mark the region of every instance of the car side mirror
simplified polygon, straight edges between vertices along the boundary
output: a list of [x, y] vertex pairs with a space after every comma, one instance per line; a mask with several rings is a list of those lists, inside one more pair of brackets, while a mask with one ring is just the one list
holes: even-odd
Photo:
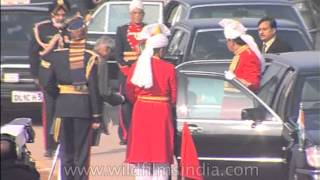
[[183, 61], [182, 60], [183, 55], [182, 54], [176, 55], [171, 55], [167, 54], [163, 56], [163, 59], [168, 61], [174, 64], [174, 65], [178, 65], [179, 64]]
[[247, 120], [262, 121], [264, 119], [265, 115], [265, 111], [261, 108], [257, 107], [259, 108], [247, 108], [242, 110], [241, 113], [241, 119], [243, 120]]

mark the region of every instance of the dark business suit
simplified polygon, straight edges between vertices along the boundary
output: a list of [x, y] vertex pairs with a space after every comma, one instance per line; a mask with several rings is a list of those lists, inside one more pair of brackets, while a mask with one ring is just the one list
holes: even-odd
[[[274, 41], [269, 48], [265, 53], [277, 53], [288, 52], [293, 51], [291, 47], [288, 44], [277, 37], [276, 37]], [[260, 44], [259, 48], [262, 52], [262, 44]]]
[[[85, 86], [87, 88], [80, 90], [75, 88], [72, 76], [73, 72], [70, 68], [69, 55], [69, 49], [67, 48], [57, 50], [42, 57], [40, 72], [41, 76], [40, 80], [47, 92], [54, 93], [59, 92], [56, 101], [56, 110], [55, 115], [57, 118], [61, 118], [61, 127], [59, 139], [61, 144], [60, 155], [62, 161], [61, 165], [62, 169], [62, 179], [67, 180], [87, 180], [88, 177], [84, 174], [78, 173], [66, 173], [72, 168], [87, 169], [90, 157], [90, 137], [92, 136], [91, 127], [92, 122], [101, 122], [102, 102], [98, 90], [97, 67], [97, 55], [91, 51], [85, 50], [83, 61], [86, 82]], [[83, 75], [81, 72], [79, 75]]]

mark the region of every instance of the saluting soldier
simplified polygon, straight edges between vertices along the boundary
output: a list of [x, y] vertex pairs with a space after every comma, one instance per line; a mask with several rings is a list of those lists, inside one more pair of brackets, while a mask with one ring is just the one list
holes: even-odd
[[[69, 48], [57, 49], [50, 53], [42, 57], [40, 72], [44, 76], [40, 79], [44, 87], [49, 92], [53, 92], [58, 88], [58, 93], [56, 101], [55, 124], [55, 128], [60, 130], [59, 137], [59, 141], [61, 145], [60, 156], [61, 158], [62, 180], [84, 180], [88, 179], [87, 174], [80, 172], [88, 168], [90, 156], [90, 139], [92, 135], [92, 128], [95, 129], [99, 128], [101, 119], [102, 103], [99, 93], [98, 86], [97, 71], [98, 55], [92, 51], [85, 49], [86, 41], [85, 37], [86, 31], [85, 24], [81, 16], [72, 20], [69, 24], [67, 29], [70, 34], [70, 44]], [[72, 168], [81, 170], [74, 173], [66, 173]]]
[[[125, 84], [127, 75], [130, 68], [132, 64], [136, 62], [140, 53], [141, 41], [136, 40], [137, 35], [142, 29], [144, 25], [143, 20], [144, 14], [142, 1], [138, 0], [134, 0], [129, 4], [130, 22], [131, 23], [118, 27], [116, 35], [116, 46], [115, 50], [116, 58], [118, 62], [120, 69], [119, 77], [120, 85], [119, 91], [125, 96]], [[120, 144], [123, 145], [127, 143], [127, 137], [128, 131], [130, 124], [131, 119], [132, 105], [129, 101], [125, 101], [120, 108], [119, 127], [119, 131], [118, 129], [120, 140]]]
[[[33, 29], [34, 31], [32, 40], [29, 49], [29, 59], [31, 67], [31, 73], [35, 78], [37, 83], [39, 78], [39, 73], [40, 57], [59, 47], [64, 47], [65, 45], [63, 39], [65, 32], [65, 15], [69, 10], [69, 3], [65, 0], [55, 0], [49, 7], [49, 11], [52, 19], [42, 21], [35, 24]], [[42, 121], [44, 130], [45, 150], [44, 156], [48, 157], [52, 157], [56, 145], [50, 133], [51, 126], [53, 121], [55, 99], [55, 94], [51, 95], [44, 91], [43, 90], [44, 97], [44, 101], [42, 105]]]

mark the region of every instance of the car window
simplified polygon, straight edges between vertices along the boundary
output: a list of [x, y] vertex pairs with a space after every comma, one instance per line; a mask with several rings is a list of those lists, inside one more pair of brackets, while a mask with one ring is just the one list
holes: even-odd
[[107, 31], [106, 26], [106, 20], [105, 22], [106, 16], [106, 10], [107, 6], [102, 6], [100, 10], [99, 10], [95, 16], [91, 21], [91, 22], [88, 27], [88, 31], [105, 32]]
[[308, 129], [316, 130], [320, 130], [320, 120], [319, 122], [320, 116], [320, 77], [318, 76], [316, 77], [307, 77], [304, 82], [303, 87], [301, 101], [303, 104], [305, 113], [306, 127]]
[[290, 69], [290, 71], [286, 72], [282, 79], [279, 83], [280, 87], [279, 85], [276, 89], [278, 91], [274, 93], [278, 95], [277, 96], [273, 95], [273, 101], [271, 106], [274, 110], [277, 114], [278, 113], [281, 118], [287, 120], [287, 119], [293, 111], [296, 111], [291, 107], [293, 107], [295, 103], [299, 98], [295, 96], [295, 91], [293, 91], [295, 84], [296, 86], [297, 73], [294, 71]]
[[303, 103], [305, 108], [308, 109], [313, 109], [315, 108], [320, 109], [320, 77], [307, 77], [305, 81], [303, 86], [302, 97], [302, 103]]
[[[232, 59], [233, 55], [227, 48], [225, 38], [222, 30], [209, 31], [207, 30], [200, 30], [196, 32], [196, 34], [192, 46], [190, 56], [190, 60], [196, 60], [219, 59]], [[309, 45], [306, 43], [306, 39], [304, 39], [302, 34], [297, 31], [283, 30], [277, 30], [277, 36], [281, 39], [286, 41], [294, 51], [302, 51], [310, 49]], [[248, 34], [252, 35], [256, 42], [260, 44], [260, 42], [257, 30], [248, 30]]]
[[25, 11], [11, 11], [1, 10], [1, 55], [28, 55], [28, 50], [29, 44], [32, 36], [34, 24], [48, 18], [48, 13], [44, 11], [43, 12]]
[[212, 6], [207, 6], [195, 7], [191, 9], [189, 17], [190, 19], [205, 18], [239, 18], [246, 17], [259, 18], [267, 16], [271, 16], [277, 19], [284, 19], [299, 23], [301, 25], [303, 25], [295, 10], [295, 9], [290, 6], [271, 5], [267, 5], [263, 4], [264, 5], [234, 5]]
[[169, 44], [167, 48], [167, 53], [170, 55], [182, 55], [186, 47], [188, 38], [188, 34], [184, 31], [179, 29], [175, 31], [172, 36]]
[[[107, 4], [107, 5], [100, 8], [97, 11], [93, 18], [92, 22], [90, 23], [88, 28], [89, 32], [108, 33], [115, 33], [118, 26], [120, 26], [130, 22], [129, 11], [128, 13], [129, 5], [130, 4]], [[144, 9], [145, 13], [144, 20], [143, 22], [147, 24], [155, 23], [160, 21], [162, 14], [162, 7], [158, 4], [144, 4]]]
[[172, 25], [172, 26], [177, 22], [180, 20], [183, 8], [182, 5], [178, 5], [174, 7], [171, 12], [168, 19], [168, 23]]
[[[292, 49], [294, 51], [303, 51], [312, 49], [311, 44], [308, 43], [305, 35], [300, 32], [296, 30], [282, 29], [279, 28], [277, 31], [277, 37], [288, 44]], [[248, 34], [252, 35], [258, 44], [260, 44], [261, 43], [257, 30], [250, 30], [249, 29]]]
[[196, 77], [187, 77], [186, 94], [186, 104], [188, 111], [187, 118], [200, 119], [225, 120], [241, 120], [241, 110], [248, 108], [253, 108], [255, 103], [253, 98], [247, 95], [238, 89], [228, 82], [221, 79], [217, 79], [205, 77], [198, 76]]
[[258, 96], [265, 102], [266, 102], [270, 107], [272, 102], [278, 87], [284, 75], [287, 71], [287, 68], [278, 63], [272, 63], [263, 75], [261, 81], [260, 92], [259, 90]]
[[[302, 17], [303, 18], [306, 25], [307, 25], [308, 29], [312, 29], [317, 27], [317, 21], [315, 15], [317, 12], [317, 6], [313, 3], [315, 2], [309, 1], [296, 1], [294, 6], [297, 8], [300, 13]], [[318, 11], [320, 11], [319, 9]]]
[[216, 59], [231, 59], [233, 55], [232, 54], [227, 48], [226, 43], [226, 41], [224, 35], [222, 31], [197, 31], [195, 37], [193, 44], [190, 55], [191, 56], [191, 60], [197, 60]]

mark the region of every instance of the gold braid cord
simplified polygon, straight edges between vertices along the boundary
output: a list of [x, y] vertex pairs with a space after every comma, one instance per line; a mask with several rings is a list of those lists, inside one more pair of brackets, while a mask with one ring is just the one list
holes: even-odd
[[92, 55], [91, 58], [90, 58], [86, 68], [86, 79], [89, 79], [89, 77], [91, 73], [93, 66], [98, 63], [98, 55], [93, 52], [89, 50], [85, 51], [88, 52]]
[[39, 34], [39, 26], [43, 24], [51, 22], [48, 20], [44, 21], [41, 22], [37, 23], [36, 23], [33, 29], [35, 38], [38, 44], [44, 49], [46, 49], [49, 45], [49, 44], [42, 42]]
[[48, 20], [46, 20], [36, 24], [35, 23], [35, 27], [33, 29], [35, 38], [37, 42], [43, 49], [43, 50], [38, 53], [42, 56], [53, 50], [57, 42], [58, 44], [59, 42], [58, 47], [61, 48], [64, 46], [62, 39], [58, 37], [61, 34], [55, 34], [51, 40], [50, 39], [49, 43], [45, 43], [41, 40], [39, 32], [39, 26], [44, 24], [46, 23], [50, 23], [50, 21]]

